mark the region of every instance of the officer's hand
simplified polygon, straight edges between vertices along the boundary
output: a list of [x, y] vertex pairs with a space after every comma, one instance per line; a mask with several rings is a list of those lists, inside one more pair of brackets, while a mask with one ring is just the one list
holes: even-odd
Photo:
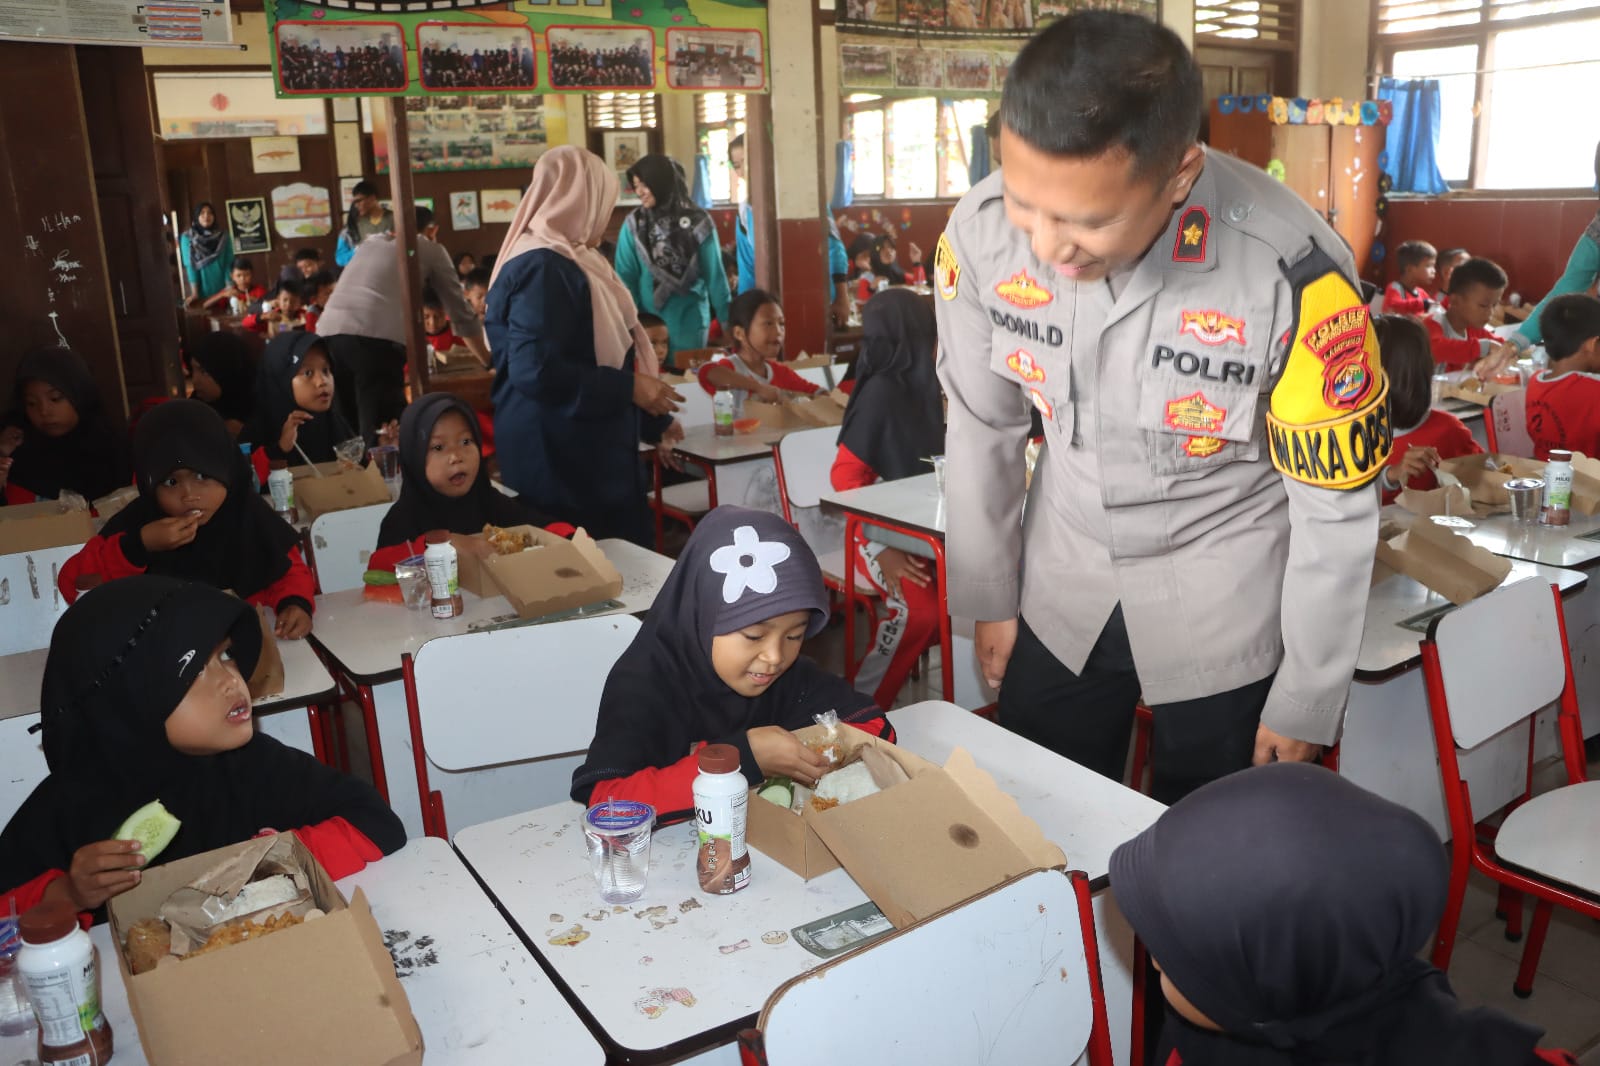
[[1286, 737], [1261, 724], [1258, 728], [1252, 765], [1262, 765], [1274, 762], [1311, 762], [1320, 758], [1323, 748], [1319, 745]]
[[1013, 618], [1005, 621], [979, 621], [975, 623], [975, 642], [980, 668], [987, 684], [992, 688], [999, 689], [1014, 649], [1018, 631], [1018, 620]]

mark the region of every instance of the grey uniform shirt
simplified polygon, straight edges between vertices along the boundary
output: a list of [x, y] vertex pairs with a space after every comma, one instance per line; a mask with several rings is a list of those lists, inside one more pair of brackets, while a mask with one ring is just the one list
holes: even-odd
[[[1277, 673], [1261, 720], [1290, 738], [1324, 744], [1336, 741], [1360, 643], [1377, 527], [1377, 496], [1359, 488], [1375, 477], [1388, 450], [1386, 392], [1349, 252], [1329, 227], [1285, 186], [1229, 156], [1210, 152], [1189, 198], [1137, 266], [1112, 281], [1072, 283], [1033, 256], [1027, 236], [1006, 220], [998, 172], [973, 187], [953, 211], [936, 265], [940, 377], [949, 398], [947, 446], [949, 600], [952, 614], [985, 621], [1022, 617], [1061, 663], [1079, 673], [1114, 606], [1121, 603], [1144, 700], [1160, 704], [1222, 693]], [[1328, 401], [1357, 424], [1339, 427], [1350, 487], [1330, 488], [1280, 473], [1271, 462], [1276, 444], [1290, 469], [1326, 473], [1303, 455], [1324, 440], [1269, 430], [1268, 411], [1320, 409]], [[1333, 287], [1335, 307], [1316, 343], [1345, 326], [1345, 347], [1298, 357], [1290, 391], [1306, 392], [1302, 403], [1278, 390], [1292, 347], [1317, 324], [1300, 321], [1302, 297], [1315, 290], [1319, 319]], [[1025, 440], [1030, 401], [1043, 415], [1045, 441], [1023, 522]], [[1296, 265], [1326, 264], [1315, 286], [1292, 279]]]
[[[333, 294], [317, 325], [322, 336], [347, 335], [381, 338], [403, 346], [408, 343], [401, 296], [400, 262], [392, 235], [380, 235], [362, 242], [341, 274]], [[482, 321], [465, 300], [463, 288], [448, 251], [437, 242], [418, 234], [416, 252], [424, 286], [432, 286], [450, 319], [452, 331], [463, 338], [483, 335]]]

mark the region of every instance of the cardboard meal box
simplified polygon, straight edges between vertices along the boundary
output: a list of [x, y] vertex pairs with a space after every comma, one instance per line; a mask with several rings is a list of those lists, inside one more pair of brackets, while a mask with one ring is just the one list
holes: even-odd
[[55, 500], [43, 500], [38, 502], [0, 507], [0, 555], [40, 550], [59, 546], [86, 543], [95, 533], [93, 518], [87, 510], [72, 509]]
[[[747, 841], [751, 847], [808, 880], [842, 865], [897, 928], [902, 928], [1029, 870], [1065, 866], [1066, 856], [963, 749], [956, 749], [941, 768], [899, 747], [846, 726], [838, 731], [849, 760], [862, 757], [863, 749], [873, 749], [906, 778], [877, 793], [822, 812], [806, 804], [799, 814], [771, 803], [752, 791], [748, 806]], [[822, 737], [821, 726], [796, 731], [802, 740]]]
[[[1544, 462], [1511, 456], [1473, 454], [1442, 461], [1437, 469], [1456, 477], [1471, 496], [1472, 510], [1481, 517], [1510, 511], [1510, 498], [1504, 487], [1510, 479], [1526, 477], [1543, 478]], [[1406, 509], [1420, 515], [1445, 514], [1446, 489], [1436, 489], [1428, 492], [1404, 491], [1398, 501]], [[1452, 513], [1461, 514], [1466, 512], [1453, 508], [1458, 498], [1451, 500]]]
[[1572, 509], [1587, 516], [1592, 516], [1600, 512], [1600, 459], [1592, 458], [1576, 451], [1573, 455], [1573, 466], [1574, 476], [1571, 503]]
[[837, 389], [824, 394], [800, 397], [783, 404], [772, 404], [751, 398], [744, 403], [744, 418], [757, 418], [763, 430], [781, 429], [786, 430], [805, 429], [841, 425], [848, 396]]
[[1519, 391], [1524, 386], [1518, 385], [1484, 382], [1474, 378], [1469, 378], [1463, 382], [1442, 387], [1440, 393], [1441, 399], [1455, 399], [1487, 407], [1495, 396], [1509, 392]]
[[1411, 525], [1410, 529], [1388, 541], [1378, 541], [1375, 558], [1379, 564], [1409, 577], [1458, 605], [1467, 603], [1500, 585], [1512, 569], [1511, 561], [1472, 544], [1470, 540], [1428, 520], [1419, 520]]
[[[285, 834], [248, 841], [144, 870], [139, 885], [109, 901], [108, 913], [117, 959], [143, 1047], [150, 1061], [165, 1066], [280, 1066], [285, 1063], [337, 1062], [354, 1066], [416, 1066], [423, 1061], [423, 1039], [381, 933], [361, 890], [348, 902], [297, 836]], [[205, 934], [209, 895], [234, 891], [254, 873], [288, 873], [303, 892], [292, 902], [270, 910], [304, 914], [315, 905], [324, 917], [133, 975], [125, 947], [127, 932], [139, 920], [163, 916], [173, 927], [175, 944]]]
[[351, 469], [341, 469], [338, 463], [317, 464], [326, 476], [318, 477], [310, 467], [293, 468], [294, 476], [295, 507], [300, 520], [308, 524], [323, 514], [390, 502], [389, 490], [375, 464]]
[[530, 525], [508, 528], [531, 536], [534, 547], [512, 555], [494, 555], [482, 560], [463, 552], [458, 555], [458, 579], [461, 588], [481, 596], [505, 596], [522, 619], [535, 618], [608, 600], [621, 594], [622, 576], [586, 532], [580, 528], [570, 540]]

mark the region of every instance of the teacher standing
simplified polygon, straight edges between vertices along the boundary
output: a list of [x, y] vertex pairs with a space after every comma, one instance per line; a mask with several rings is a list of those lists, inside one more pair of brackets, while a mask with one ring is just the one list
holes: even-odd
[[210, 202], [201, 202], [196, 210], [190, 227], [180, 237], [180, 258], [192, 291], [187, 303], [191, 306], [199, 306], [211, 297], [229, 287], [233, 258], [231, 240], [225, 226], [221, 225]]
[[668, 324], [671, 352], [705, 348], [712, 314], [727, 328], [730, 294], [715, 227], [708, 213], [692, 202], [680, 167], [665, 155], [646, 155], [625, 172], [641, 204], [628, 218], [617, 240], [616, 271], [639, 309], [659, 315]]
[[540, 511], [585, 528], [594, 538], [621, 537], [648, 546], [651, 530], [639, 444], [681, 438], [683, 429], [670, 417], [681, 398], [660, 379], [654, 352], [627, 288], [597, 249], [619, 195], [618, 178], [599, 158], [580, 148], [564, 145], [542, 155], [498, 254], [490, 283], [485, 321], [495, 373], [492, 391], [496, 448], [502, 480]]

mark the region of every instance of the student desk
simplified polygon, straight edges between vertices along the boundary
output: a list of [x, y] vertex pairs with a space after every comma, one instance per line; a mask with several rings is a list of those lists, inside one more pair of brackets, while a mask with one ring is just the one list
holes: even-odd
[[[708, 509], [714, 509], [721, 504], [745, 505], [749, 498], [752, 482], [762, 470], [771, 468], [771, 446], [792, 430], [784, 429], [758, 430], [748, 433], [736, 433], [730, 436], [717, 436], [713, 425], [699, 425], [687, 429], [684, 439], [676, 444], [673, 452], [686, 463], [698, 467], [706, 477]], [[656, 488], [656, 506], [659, 513], [661, 503], [661, 488], [658, 477]]]
[[[669, 1061], [704, 1052], [696, 1061], [737, 1064], [730, 1042], [738, 1029], [748, 1025], [778, 984], [822, 962], [795, 942], [789, 930], [865, 902], [865, 894], [841, 868], [807, 882], [756, 851], [750, 887], [731, 897], [710, 896], [698, 890], [694, 870], [696, 847], [691, 822], [659, 830], [652, 846], [651, 871], [645, 895], [630, 907], [614, 908], [599, 901], [587, 861], [578, 805], [566, 802], [463, 829], [455, 834], [456, 848], [578, 1008], [624, 1062]], [[1098, 887], [1095, 904], [1114, 1045], [1125, 1063], [1130, 1029], [1132, 936], [1105, 887], [1112, 849], [1153, 822], [1161, 805], [948, 703], [922, 703], [889, 714], [904, 748], [941, 763], [955, 745], [964, 747], [1067, 854], [1069, 866], [1085, 870]], [[589, 936], [571, 947], [550, 942], [576, 926]], [[969, 973], [962, 980], [982, 980], [981, 973]]]
[[[398, 604], [365, 600], [361, 588], [320, 596], [311, 639], [341, 682], [345, 696], [361, 706], [374, 784], [404, 822], [410, 837], [422, 836], [421, 809], [413, 786], [401, 787], [391, 796], [387, 783], [391, 776], [404, 783], [416, 780], [401, 673], [401, 658], [434, 637], [458, 634], [519, 621], [507, 601], [501, 596], [481, 598], [463, 590], [465, 613], [451, 620], [434, 620], [426, 609], [410, 609]], [[606, 612], [639, 614], [648, 611], [672, 566], [671, 560], [625, 541], [609, 539], [596, 543], [623, 575], [622, 607]], [[553, 760], [547, 803], [567, 794], [569, 776], [555, 789], [555, 777], [560, 769], [570, 776], [576, 760]]]
[[[534, 1059], [571, 1066], [599, 1066], [605, 1059], [600, 1047], [445, 842], [424, 837], [337, 884], [348, 899], [358, 887], [365, 892], [378, 925], [391, 944], [401, 982], [424, 1038], [427, 1064], [501, 1064]], [[109, 925], [102, 923], [90, 932], [100, 954], [103, 1008], [115, 1032], [117, 1066], [146, 1064], [112, 945]], [[32, 1036], [0, 1038], [0, 1062], [29, 1061], [34, 1053]]]
[[[1370, 591], [1360, 655], [1349, 696], [1340, 749], [1339, 774], [1422, 815], [1445, 840], [1450, 833], [1421, 666], [1420, 641], [1426, 637], [1426, 624], [1418, 620], [1420, 632], [1401, 625], [1431, 611], [1450, 607], [1447, 600], [1398, 573], [1385, 579]], [[1462, 774], [1471, 783], [1475, 808], [1492, 811], [1521, 793], [1528, 751], [1525, 732], [1513, 730], [1461, 755]], [[1514, 559], [1506, 584], [1532, 578], [1557, 585], [1569, 600], [1586, 587], [1587, 577], [1581, 573]], [[1541, 749], [1554, 744], [1553, 726], [1547, 721], [1541, 728]]]

